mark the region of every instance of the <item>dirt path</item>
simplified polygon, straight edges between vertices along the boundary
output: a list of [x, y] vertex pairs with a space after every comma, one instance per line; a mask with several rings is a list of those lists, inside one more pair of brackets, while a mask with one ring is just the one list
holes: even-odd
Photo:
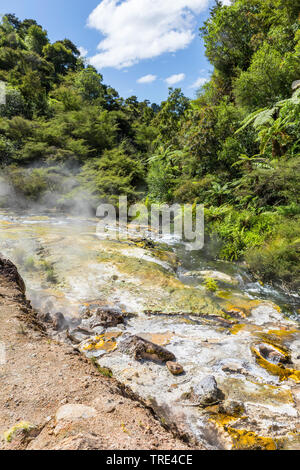
[[[25, 297], [24, 284], [13, 265], [0, 258], [0, 346], [5, 345], [5, 363], [0, 365], [0, 449], [184, 449], [191, 449], [187, 445], [167, 431], [152, 415], [150, 411], [133, 399], [129, 398], [115, 380], [101, 375], [88, 360], [81, 356], [74, 354], [73, 350], [50, 339], [45, 335]], [[23, 421], [35, 426], [30, 432], [21, 429], [15, 432], [10, 443], [2, 438], [3, 433]]]

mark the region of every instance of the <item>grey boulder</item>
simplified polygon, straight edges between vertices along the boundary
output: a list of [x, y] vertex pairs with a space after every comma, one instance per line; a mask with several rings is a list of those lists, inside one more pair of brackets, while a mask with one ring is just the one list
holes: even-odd
[[222, 400], [223, 396], [221, 390], [219, 390], [215, 377], [211, 375], [212, 376], [207, 376], [201, 380], [198, 384], [194, 386], [192, 394], [193, 400], [203, 406], [207, 406], [218, 403]]

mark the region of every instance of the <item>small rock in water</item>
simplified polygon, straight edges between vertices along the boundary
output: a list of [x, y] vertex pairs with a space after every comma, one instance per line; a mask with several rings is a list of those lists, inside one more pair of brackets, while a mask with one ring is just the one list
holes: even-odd
[[289, 354], [285, 354], [274, 347], [272, 345], [264, 343], [262, 343], [257, 346], [259, 352], [265, 359], [274, 364], [281, 364], [290, 363], [290, 359]]
[[57, 312], [52, 316], [52, 320], [53, 328], [57, 331], [59, 331], [67, 329], [67, 324], [66, 320], [64, 316], [61, 312]]
[[185, 277], [196, 277], [204, 279], [206, 278], [210, 278], [215, 280], [229, 284], [235, 285], [239, 283], [238, 282], [237, 279], [222, 272], [210, 270], [204, 270], [202, 271], [189, 271], [185, 273], [184, 274]]
[[70, 328], [67, 332], [67, 338], [72, 342], [78, 344], [88, 337], [92, 336], [93, 335], [93, 331], [85, 328], [79, 327], [74, 328], [76, 329], [70, 330]]
[[234, 374], [247, 374], [247, 370], [246, 369], [240, 362], [236, 361], [232, 361], [228, 360], [230, 361], [224, 361], [226, 362], [222, 365], [222, 369], [225, 373], [226, 372]]
[[108, 308], [102, 307], [104, 308], [98, 308], [96, 312], [96, 316], [91, 322], [91, 327], [94, 328], [98, 326], [112, 327], [124, 323], [124, 318], [121, 311], [120, 311], [116, 309]]
[[217, 383], [214, 376], [207, 376], [200, 381], [199, 384], [193, 387], [193, 399], [203, 406], [210, 405], [214, 404], [222, 400], [222, 396], [221, 398], [222, 392], [218, 388]]
[[127, 354], [133, 357], [137, 360], [148, 359], [157, 362], [164, 362], [173, 361], [176, 359], [174, 354], [165, 348], [135, 335], [124, 335], [124, 339], [119, 345], [119, 350], [125, 354]]
[[170, 372], [174, 375], [179, 375], [183, 373], [184, 371], [183, 367], [180, 364], [176, 362], [168, 361], [166, 364], [166, 365]]
[[245, 412], [245, 408], [243, 403], [238, 401], [229, 400], [225, 400], [220, 406], [219, 404], [219, 411], [220, 413], [235, 417], [240, 416]]
[[80, 306], [78, 311], [81, 318], [85, 318], [83, 319], [90, 318], [92, 316], [91, 312], [88, 306], [83, 305], [81, 306]]

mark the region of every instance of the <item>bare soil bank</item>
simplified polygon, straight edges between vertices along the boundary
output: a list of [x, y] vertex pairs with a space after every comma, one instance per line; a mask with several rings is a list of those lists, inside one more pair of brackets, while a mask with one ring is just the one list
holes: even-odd
[[[127, 393], [114, 379], [102, 376], [87, 359], [77, 354], [71, 349], [48, 338], [25, 296], [25, 285], [15, 266], [8, 261], [0, 258], [0, 342], [5, 348], [5, 363], [0, 366], [0, 449], [27, 449], [31, 450], [48, 449], [92, 449], [96, 450], [105, 449], [190, 449], [190, 447], [163, 427], [150, 411]], [[17, 429], [16, 425], [21, 422], [30, 423]], [[3, 434], [9, 430], [13, 431], [4, 438]]]

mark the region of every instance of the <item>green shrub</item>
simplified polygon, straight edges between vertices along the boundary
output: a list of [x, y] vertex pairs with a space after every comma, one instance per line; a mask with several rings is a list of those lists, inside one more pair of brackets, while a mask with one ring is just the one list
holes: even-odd
[[278, 282], [285, 286], [299, 291], [300, 285], [300, 217], [293, 221], [287, 218], [280, 224], [275, 227], [274, 235], [267, 240], [262, 246], [249, 250], [246, 254], [245, 258], [252, 272], [259, 278], [265, 282]]
[[294, 80], [298, 79], [300, 74], [300, 65], [295, 56], [294, 58], [289, 54], [283, 57], [281, 53], [268, 43], [265, 43], [255, 54], [252, 59], [252, 63], [247, 71], [243, 72], [235, 82], [234, 90], [237, 101], [240, 105], [245, 107], [250, 110], [254, 110], [261, 107], [262, 102], [265, 106], [269, 106], [280, 99], [288, 98], [290, 96], [291, 84]]
[[257, 246], [261, 246], [269, 235], [274, 231], [274, 223], [279, 216], [275, 213], [271, 213], [257, 214], [253, 211], [245, 210], [238, 211], [233, 206], [221, 206], [216, 208], [212, 207], [205, 210], [206, 226], [209, 235], [216, 234], [222, 240], [223, 244], [219, 253], [220, 257], [227, 260], [237, 260], [242, 258], [248, 249]]
[[141, 162], [137, 159], [127, 154], [122, 144], [120, 147], [112, 150], [106, 150], [102, 157], [89, 160], [84, 166], [81, 172], [79, 179], [83, 186], [88, 190], [90, 194], [100, 197], [106, 197], [114, 199], [121, 195], [127, 195], [130, 200], [136, 199], [138, 195], [137, 190], [138, 186], [143, 182], [144, 176], [144, 170]]
[[206, 289], [210, 291], [211, 292], [216, 292], [218, 289], [218, 285], [216, 281], [212, 278], [206, 278], [204, 284]]
[[47, 282], [48, 282], [51, 284], [57, 284], [58, 282], [58, 281], [53, 265], [49, 261], [45, 260], [44, 259], [41, 263], [41, 266], [45, 273]]

